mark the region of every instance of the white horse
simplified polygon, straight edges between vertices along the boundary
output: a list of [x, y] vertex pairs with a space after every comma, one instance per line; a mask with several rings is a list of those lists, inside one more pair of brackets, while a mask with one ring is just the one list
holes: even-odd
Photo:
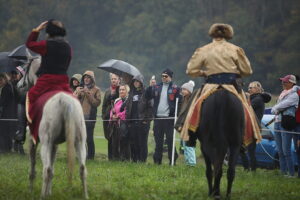
[[[87, 172], [85, 164], [86, 158], [86, 128], [82, 108], [78, 100], [71, 96], [63, 92], [59, 92], [49, 99], [44, 106], [41, 121], [39, 127], [39, 139], [41, 146], [41, 157], [43, 165], [43, 184], [41, 193], [41, 197], [43, 198], [51, 194], [51, 187], [53, 175], [53, 166], [57, 149], [57, 145], [66, 141], [67, 143], [67, 155], [69, 172], [69, 180], [71, 184], [74, 161], [75, 148], [80, 166], [80, 176], [82, 183], [85, 198], [88, 199], [87, 187], [86, 180]], [[35, 144], [31, 138], [29, 146], [30, 146], [30, 154], [31, 166], [29, 178], [30, 180], [30, 188], [32, 192], [36, 171], [35, 173], [36, 154], [37, 144]], [[35, 74], [40, 65], [40, 58], [33, 60], [28, 73], [28, 81], [31, 83], [35, 83], [37, 78]]]

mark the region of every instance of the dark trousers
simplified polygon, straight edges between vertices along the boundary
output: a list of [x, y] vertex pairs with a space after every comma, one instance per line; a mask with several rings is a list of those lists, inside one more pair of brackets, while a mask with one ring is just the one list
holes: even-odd
[[[172, 154], [173, 138], [174, 124], [174, 120], [172, 119], [156, 119], [154, 122], [154, 135], [155, 143], [156, 143], [154, 155], [153, 154], [154, 163], [159, 164], [163, 163], [162, 162], [163, 147], [164, 139], [164, 135], [166, 135], [166, 139], [168, 148], [168, 157], [170, 162], [169, 162], [171, 165]], [[176, 149], [175, 147], [174, 163], [175, 163], [178, 156]]]
[[94, 159], [95, 155], [95, 151], [94, 136], [93, 138], [94, 132], [95, 122], [86, 122], [87, 141], [87, 159]]
[[23, 145], [26, 139], [26, 127], [27, 123], [25, 107], [25, 101], [24, 103], [18, 104], [17, 115], [18, 120], [17, 125], [17, 130], [14, 137], [14, 151], [23, 155], [25, 154], [24, 150]]
[[111, 137], [112, 143], [112, 160], [120, 161], [129, 161], [130, 159], [130, 149], [129, 138], [127, 137], [123, 137], [119, 127], [118, 122], [111, 122], [115, 124], [114, 125], [110, 127], [113, 128], [113, 132]]
[[103, 125], [104, 135], [107, 141], [108, 141], [108, 145], [107, 148], [108, 146], [107, 152], [108, 150], [108, 160], [112, 160], [112, 137], [110, 135], [111, 130], [110, 132], [110, 130], [109, 121], [103, 121]]
[[[249, 168], [249, 166], [252, 172], [253, 171], [257, 170], [256, 169], [256, 158], [255, 154], [256, 146], [256, 141], [255, 141], [253, 142], [247, 146], [248, 154], [247, 156], [247, 152], [241, 152], [240, 154], [242, 161], [243, 166], [245, 170], [249, 170]], [[249, 162], [248, 155], [250, 159], [250, 167], [249, 165]]]
[[131, 150], [131, 160], [134, 162], [146, 162], [148, 155], [148, 136], [150, 127], [150, 123], [148, 122], [145, 124], [141, 121], [130, 122], [129, 129], [130, 144]]

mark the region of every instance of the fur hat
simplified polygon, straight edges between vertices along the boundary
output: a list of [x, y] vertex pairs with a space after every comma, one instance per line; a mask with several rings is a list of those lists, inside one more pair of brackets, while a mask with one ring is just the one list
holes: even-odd
[[213, 38], [218, 38], [218, 37], [222, 38], [226, 38], [224, 39], [229, 40], [233, 38], [234, 32], [232, 26], [228, 24], [216, 23], [212, 25], [209, 30], [209, 36]]
[[171, 77], [173, 77], [173, 72], [169, 69], [168, 68], [166, 69], [162, 72], [162, 74], [166, 74]]
[[66, 35], [66, 31], [64, 25], [63, 26], [62, 22], [58, 21], [59, 20], [50, 19], [47, 24], [45, 32], [48, 33], [50, 37], [59, 36], [65, 37], [64, 36]]
[[192, 93], [195, 85], [194, 81], [190, 80], [189, 82], [185, 83], [180, 87], [183, 88], [187, 90], [191, 93]]

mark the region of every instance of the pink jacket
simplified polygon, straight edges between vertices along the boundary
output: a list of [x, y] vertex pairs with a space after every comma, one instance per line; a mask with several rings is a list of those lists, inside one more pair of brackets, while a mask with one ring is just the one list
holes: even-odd
[[110, 112], [110, 120], [114, 120], [112, 119], [113, 113], [114, 112], [117, 117], [121, 120], [125, 120], [126, 112], [125, 108], [123, 112], [120, 112], [120, 109], [123, 103], [121, 98], [119, 98], [117, 99], [116, 100], [113, 107]]

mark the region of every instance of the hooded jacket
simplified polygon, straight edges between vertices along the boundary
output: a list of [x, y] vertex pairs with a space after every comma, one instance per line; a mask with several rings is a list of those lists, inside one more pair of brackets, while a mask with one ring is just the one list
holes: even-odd
[[267, 93], [258, 93], [250, 95], [251, 106], [252, 106], [255, 113], [259, 122], [260, 122], [263, 116], [265, 108], [265, 103], [266, 103], [270, 102], [271, 98], [271, 95]]
[[[145, 94], [145, 90], [143, 84], [143, 77], [142, 75], [138, 75], [133, 78], [131, 85], [131, 87], [126, 105], [126, 119], [140, 119], [143, 121], [149, 121], [153, 118], [152, 111], [152, 105], [151, 100], [146, 99]], [[141, 87], [139, 89], [135, 88], [133, 84], [135, 80], [139, 81], [141, 83]], [[133, 121], [129, 121], [129, 123], [131, 122]]]
[[[96, 86], [95, 85], [95, 79], [93, 71], [87, 71], [83, 74], [81, 82], [80, 86], [81, 85], [82, 85], [88, 90], [87, 92], [83, 92], [83, 91], [77, 94], [82, 106], [85, 119], [94, 120], [96, 119], [97, 109], [101, 102], [101, 93], [100, 89]], [[91, 84], [87, 86], [88, 85], [84, 85], [84, 77], [86, 76], [90, 76], [91, 78]]]
[[82, 75], [80, 74], [74, 74], [70, 80], [69, 85], [70, 83], [70, 88], [72, 89], [73, 93], [79, 85], [78, 86], [74, 86], [73, 84], [73, 80], [77, 80], [79, 83], [80, 84], [81, 83]]

